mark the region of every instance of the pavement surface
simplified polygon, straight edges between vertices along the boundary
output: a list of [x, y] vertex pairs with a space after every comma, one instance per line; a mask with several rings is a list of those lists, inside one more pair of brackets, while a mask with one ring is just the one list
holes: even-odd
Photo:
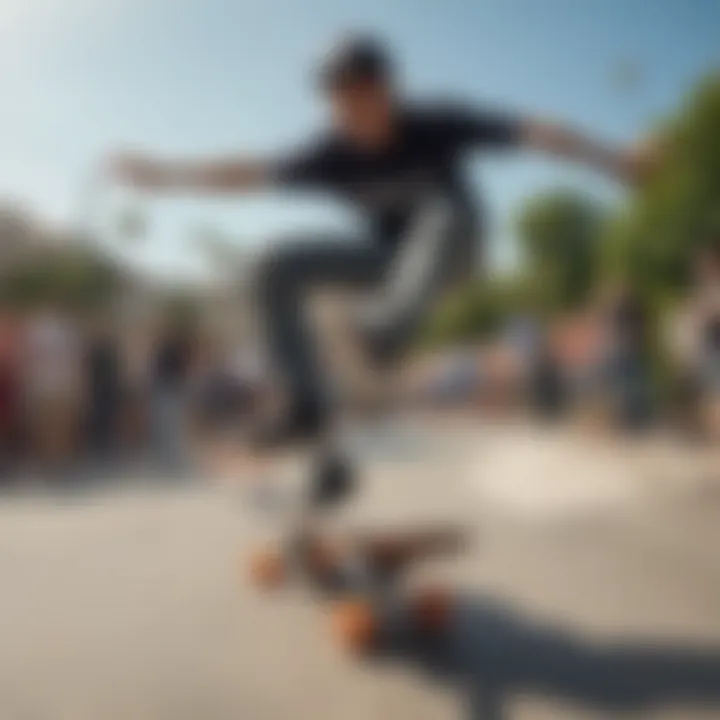
[[244, 558], [257, 541], [277, 532], [277, 525], [250, 511], [240, 482], [126, 483], [117, 487], [6, 497], [0, 503], [0, 720], [447, 720], [458, 718], [529, 720], [626, 717], [689, 720], [720, 718], [720, 467], [717, 460], [664, 440], [633, 445], [520, 426], [485, 426], [467, 423], [417, 423], [382, 431], [357, 443], [365, 461], [363, 492], [336, 523], [387, 526], [451, 520], [471, 530], [473, 542], [461, 556], [420, 568], [410, 582], [431, 578], [452, 589], [458, 601], [449, 637], [434, 646], [399, 649], [385, 658], [360, 662], [344, 655], [333, 641], [323, 609], [299, 589], [267, 596], [246, 582]]

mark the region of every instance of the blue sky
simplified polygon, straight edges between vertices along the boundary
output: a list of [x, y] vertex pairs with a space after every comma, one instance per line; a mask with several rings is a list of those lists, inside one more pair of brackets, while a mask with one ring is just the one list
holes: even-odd
[[[380, 33], [395, 45], [409, 90], [422, 95], [461, 94], [479, 102], [571, 121], [610, 141], [627, 142], [676, 104], [694, 78], [720, 63], [720, 3], [715, 0], [368, 0], [5, 0], [0, 5], [0, 68], [4, 98], [0, 121], [0, 198], [11, 198], [56, 221], [67, 221], [77, 215], [84, 179], [95, 161], [114, 148], [131, 146], [169, 154], [281, 151], [322, 120], [322, 109], [309, 83], [309, 67], [338, 30], [360, 28]], [[239, 243], [258, 244], [290, 227], [338, 224], [349, 220], [344, 212], [317, 201], [265, 196], [218, 201], [153, 203], [148, 209], [151, 223], [148, 241], [124, 250], [143, 265], [167, 273], [193, 272], [199, 261], [186, 240], [197, 226], [215, 226], [237, 237]], [[520, 156], [473, 161], [472, 175], [492, 211], [494, 256], [501, 266], [513, 264], [512, 213], [524, 196], [556, 184], [579, 186], [609, 198], [618, 190], [587, 171]], [[622, 92], [613, 78], [626, 63], [642, 69], [643, 87], [637, 92]]]

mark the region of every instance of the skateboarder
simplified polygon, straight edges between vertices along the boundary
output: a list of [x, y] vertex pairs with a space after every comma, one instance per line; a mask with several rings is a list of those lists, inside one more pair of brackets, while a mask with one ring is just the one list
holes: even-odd
[[236, 193], [266, 188], [304, 188], [336, 196], [359, 207], [367, 221], [367, 237], [326, 237], [311, 233], [292, 238], [270, 251], [256, 274], [258, 301], [267, 335], [270, 354], [283, 383], [285, 401], [280, 411], [259, 420], [254, 438], [258, 446], [269, 447], [319, 435], [329, 418], [325, 383], [303, 324], [301, 299], [308, 290], [325, 285], [372, 288], [377, 304], [359, 311], [354, 328], [370, 362], [383, 363], [397, 359], [420, 324], [448, 288], [471, 275], [478, 265], [483, 212], [464, 179], [462, 165], [472, 152], [500, 148], [528, 148], [592, 166], [623, 181], [635, 181], [647, 162], [640, 154], [612, 149], [562, 125], [506, 115], [462, 103], [413, 101], [402, 94], [389, 51], [373, 37], [345, 37], [326, 54], [317, 71], [317, 85], [330, 110], [331, 125], [296, 150], [276, 158], [231, 157], [204, 161], [171, 161], [138, 154], [122, 154], [112, 159], [111, 172], [117, 180], [146, 191], [173, 193]]

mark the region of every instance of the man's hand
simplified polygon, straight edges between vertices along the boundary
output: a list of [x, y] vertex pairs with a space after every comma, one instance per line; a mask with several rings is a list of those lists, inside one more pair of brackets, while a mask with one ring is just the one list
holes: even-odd
[[633, 185], [644, 183], [656, 169], [659, 163], [659, 153], [655, 143], [650, 143], [628, 150], [618, 150], [597, 142], [576, 131], [561, 125], [538, 121], [531, 121], [524, 124], [522, 133], [524, 142], [528, 147], [548, 153], [555, 156], [590, 165], [614, 177], [622, 182]]
[[651, 170], [645, 158], [637, 153], [633, 150], [625, 150], [617, 152], [615, 163], [615, 177], [629, 185], [638, 185], [644, 183], [647, 179]]
[[270, 180], [270, 169], [264, 162], [250, 159], [221, 159], [202, 161], [162, 161], [147, 156], [131, 153], [122, 153], [111, 158], [108, 167], [108, 174], [115, 181], [144, 191], [175, 191], [197, 193], [221, 193], [249, 191], [268, 184]]
[[652, 178], [659, 168], [662, 160], [662, 153], [658, 142], [652, 141], [646, 141], [636, 146], [618, 153], [617, 161], [618, 169], [617, 175], [632, 185], [642, 185]]

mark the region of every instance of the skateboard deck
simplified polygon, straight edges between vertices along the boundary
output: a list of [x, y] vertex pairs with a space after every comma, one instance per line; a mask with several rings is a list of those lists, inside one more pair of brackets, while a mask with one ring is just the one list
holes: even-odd
[[452, 614], [451, 594], [441, 587], [425, 587], [406, 592], [400, 587], [402, 574], [417, 562], [459, 552], [466, 542], [466, 535], [454, 525], [420, 527], [404, 531], [362, 531], [310, 536], [303, 539], [301, 548], [265, 547], [252, 554], [249, 561], [252, 583], [266, 590], [279, 589], [293, 580], [300, 581], [319, 591], [320, 602], [329, 606], [332, 632], [340, 644], [349, 651], [363, 653], [379, 647], [387, 636], [403, 628], [434, 635], [442, 632], [449, 624]]
[[[312, 579], [342, 566], [346, 561], [354, 559], [362, 562], [375, 573], [391, 574], [400, 572], [413, 562], [458, 552], [467, 540], [466, 533], [454, 526], [449, 524], [440, 526], [430, 526], [401, 531], [358, 531], [346, 533], [331, 533], [311, 535], [303, 540], [301, 563], [305, 574]], [[287, 579], [292, 559], [291, 552], [277, 544], [260, 549], [251, 556], [251, 574], [256, 583], [264, 587], [277, 587]]]

